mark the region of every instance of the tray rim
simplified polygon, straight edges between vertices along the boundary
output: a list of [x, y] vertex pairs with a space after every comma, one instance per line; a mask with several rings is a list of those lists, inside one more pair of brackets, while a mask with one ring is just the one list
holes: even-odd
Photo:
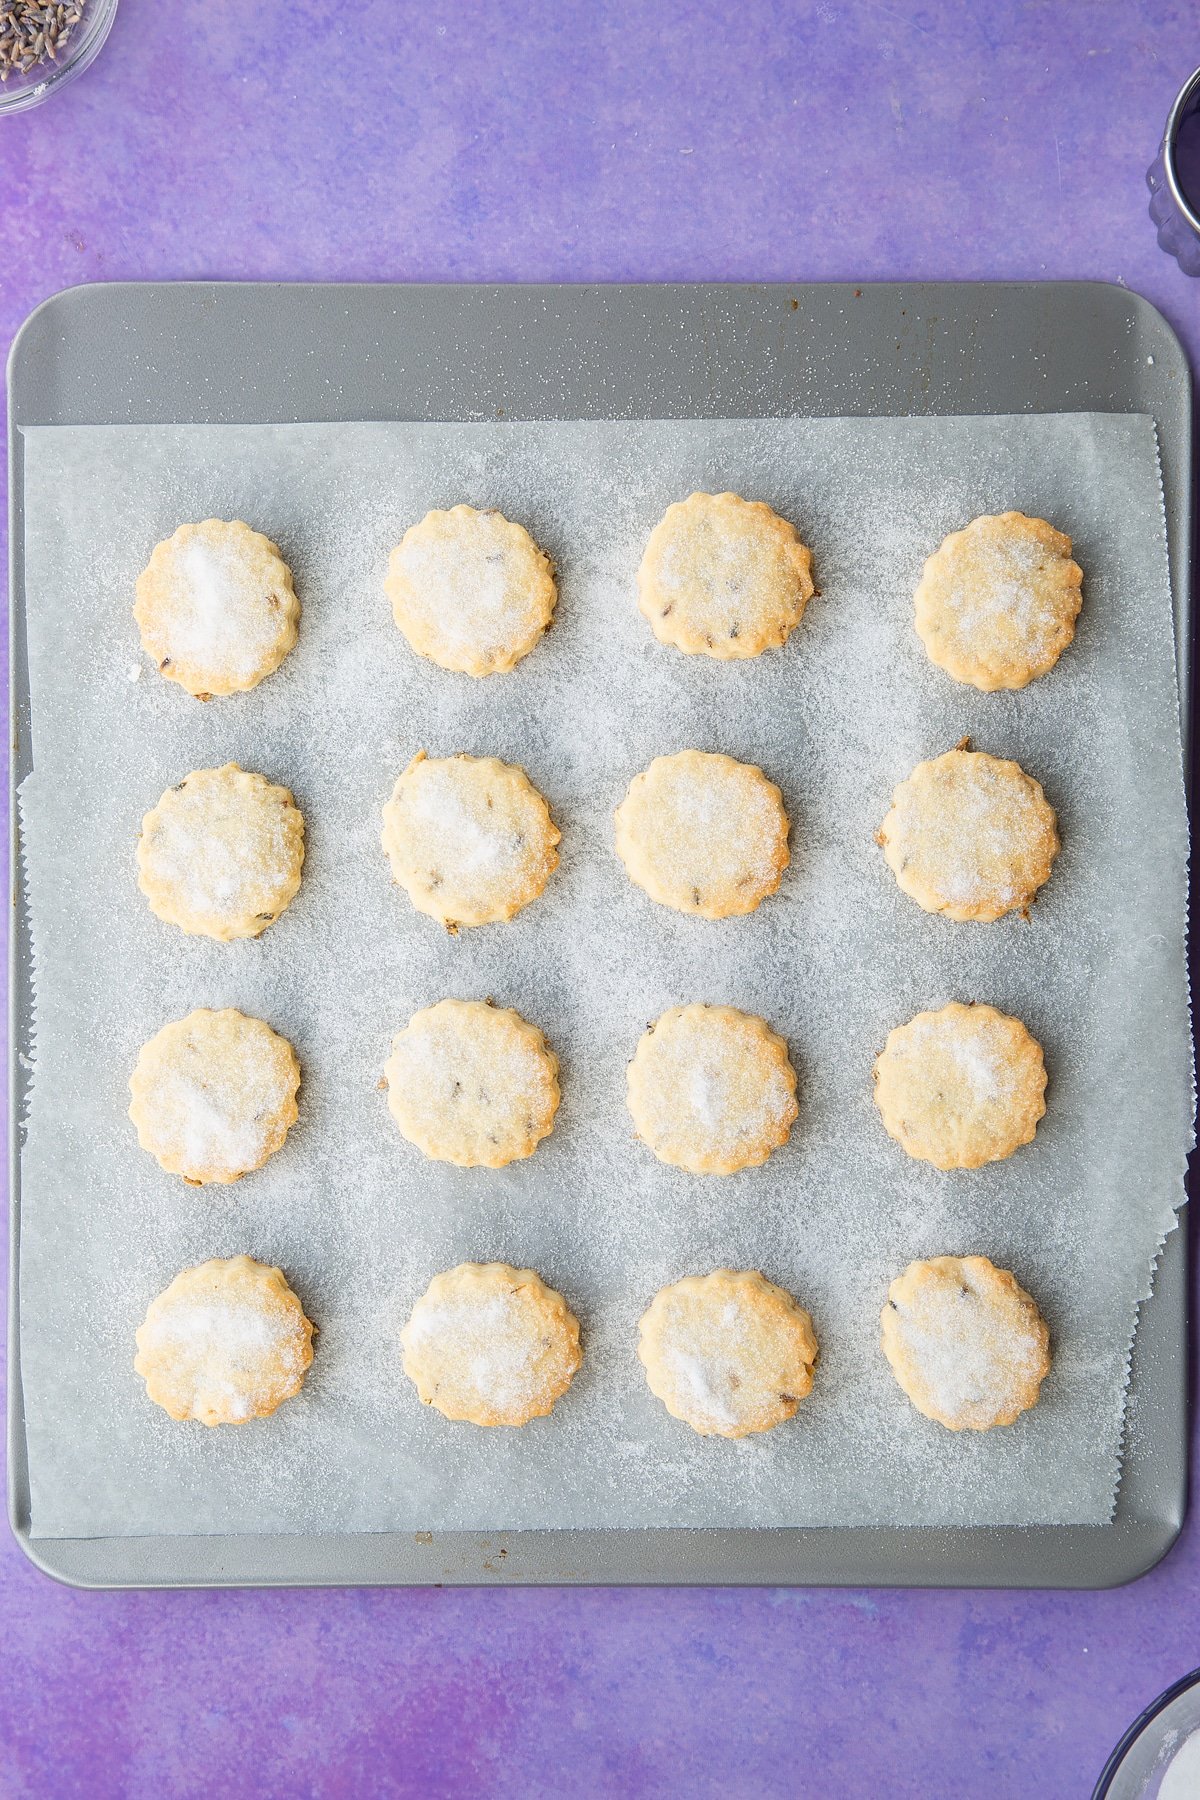
[[[1093, 282], [865, 283], [480, 284], [123, 282], [79, 284], [42, 300], [19, 329], [8, 357], [12, 928], [9, 953], [10, 1129], [8, 1492], [10, 1526], [22, 1550], [44, 1574], [86, 1588], [377, 1585], [670, 1585], [674, 1584], [1109, 1587], [1137, 1578], [1165, 1556], [1182, 1528], [1187, 1496], [1187, 1206], [1160, 1253], [1151, 1296], [1140, 1308], [1132, 1355], [1134, 1404], [1127, 1411], [1125, 1459], [1114, 1521], [1107, 1526], [689, 1529], [420, 1533], [219, 1535], [198, 1537], [64, 1539], [31, 1537], [19, 1343], [20, 1129], [26, 1086], [17, 1056], [32, 986], [16, 795], [29, 758], [29, 700], [24, 638], [23, 424], [115, 421], [71, 417], [59, 399], [53, 418], [23, 417], [40, 335], [68, 343], [76, 311], [157, 297], [169, 309], [234, 309], [233, 326], [251, 330], [250, 311], [270, 296], [313, 309], [392, 307], [391, 328], [425, 304], [466, 319], [472, 306], [585, 305], [631, 310], [625, 320], [699, 308], [698, 323], [727, 327], [739, 307], [779, 307], [781, 321], [819, 328], [821, 308], [853, 299], [888, 312], [889, 329], [932, 332], [958, 309], [961, 325], [1003, 297], [1031, 313], [1102, 296], [1139, 352], [1149, 343], [1176, 393], [1153, 412], [1163, 456], [1185, 754], [1190, 773], [1191, 681], [1191, 374], [1174, 329], [1150, 302], [1118, 284]], [[959, 411], [1153, 410], [1049, 392], [1044, 405], [960, 406]], [[436, 416], [400, 412], [347, 409], [342, 417]], [[267, 418], [320, 418], [320, 409], [291, 416], [277, 407]], [[905, 412], [946, 413], [947, 407], [910, 404]], [[508, 417], [586, 415], [513, 410]], [[160, 405], [144, 417], [170, 418], [172, 407]], [[895, 405], [869, 409], [893, 417]]]

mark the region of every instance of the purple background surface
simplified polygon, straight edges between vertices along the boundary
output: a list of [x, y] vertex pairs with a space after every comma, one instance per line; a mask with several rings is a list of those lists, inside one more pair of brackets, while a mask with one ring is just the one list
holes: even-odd
[[[43, 108], [0, 124], [0, 343], [51, 292], [79, 281], [176, 277], [410, 280], [1096, 278], [1123, 282], [1153, 300], [1200, 353], [1200, 288], [1157, 249], [1143, 180], [1174, 93], [1200, 57], [1200, 19], [1192, 2], [929, 4], [769, 4], [767, 0], [507, 0], [389, 4], [389, 0], [125, 0], [96, 67]], [[56, 1587], [0, 1541], [0, 1796], [539, 1795], [543, 1794], [903, 1796], [1085, 1796], [1119, 1730], [1168, 1681], [1200, 1662], [1200, 1526], [1193, 1522], [1159, 1569], [1127, 1589], [1099, 1595], [784, 1591], [80, 1593]]]

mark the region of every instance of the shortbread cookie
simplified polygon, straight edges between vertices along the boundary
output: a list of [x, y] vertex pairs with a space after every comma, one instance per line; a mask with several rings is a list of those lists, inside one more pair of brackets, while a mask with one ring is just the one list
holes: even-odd
[[1071, 558], [1072, 540], [1041, 519], [1012, 512], [979, 518], [948, 536], [927, 562], [915, 594], [916, 628], [931, 660], [957, 680], [985, 691], [1020, 689], [1052, 668], [1073, 637], [1081, 603], [1082, 570]]
[[1039, 784], [1015, 763], [961, 747], [918, 765], [898, 788], [877, 837], [900, 887], [925, 909], [959, 921], [994, 921], [1012, 911], [1027, 913], [1060, 848], [1055, 815]]
[[697, 1173], [727, 1174], [764, 1163], [772, 1150], [785, 1143], [798, 1112], [796, 1097], [797, 1079], [784, 1041], [761, 1019], [730, 1007], [694, 1004], [670, 1009], [643, 1035], [627, 1071], [628, 1103], [637, 1135], [662, 1162]]
[[945, 1257], [914, 1262], [890, 1284], [888, 1301], [881, 1314], [882, 1348], [899, 1385], [920, 1413], [952, 1430], [983, 1430], [1010, 1423], [1038, 1401], [1040, 1386], [1050, 1368], [1049, 1333], [1033, 1299], [1018, 1284], [1011, 1272], [997, 1268], [984, 1256]]
[[145, 1321], [137, 1330], [136, 1372], [144, 1378], [148, 1396], [176, 1420], [194, 1418], [206, 1425], [236, 1424], [267, 1415], [300, 1390], [312, 1358], [311, 1340], [315, 1329], [279, 1268], [266, 1266], [243, 1254], [229, 1259], [217, 1259], [182, 1271], [150, 1305]]
[[170, 538], [158, 544], [137, 582], [134, 611], [144, 648], [162, 673], [201, 700], [252, 688], [277, 668], [297, 641], [299, 609], [291, 572], [274, 543], [241, 521], [210, 520], [180, 526]]
[[152, 1153], [166, 1172], [181, 1175], [188, 1184], [231, 1183], [260, 1166], [281, 1147], [298, 1114], [295, 1097], [301, 1072], [292, 1046], [264, 1022], [227, 1007], [219, 1011], [201, 1009], [165, 1026], [143, 1046], [129, 1083], [133, 1100], [128, 1111], [142, 1147]]
[[766, 1431], [794, 1415], [800, 1400], [811, 1391], [817, 1344], [810, 1316], [791, 1295], [756, 1272], [719, 1269], [708, 1275], [688, 1277], [658, 1291], [640, 1322], [638, 1353], [652, 1391], [671, 1413], [700, 1434], [736, 1438]]
[[659, 640], [685, 651], [724, 660], [754, 657], [769, 647], [783, 644], [800, 619], [812, 594], [811, 555], [793, 527], [760, 501], [747, 501], [730, 492], [711, 494], [698, 492], [670, 506], [648, 540], [638, 575], [639, 606]]
[[566, 1391], [581, 1362], [579, 1326], [560, 1293], [548, 1287], [534, 1271], [497, 1263], [466, 1263], [435, 1276], [401, 1332], [404, 1371], [414, 1383], [423, 1402], [433, 1405], [449, 1420], [465, 1420], [480, 1426], [519, 1426], [548, 1413]]
[[632, 880], [661, 905], [713, 920], [748, 914], [777, 889], [789, 860], [788, 823], [779, 789], [756, 766], [738, 762], [726, 755], [689, 750], [655, 759], [644, 772], [635, 777], [615, 814], [616, 848]]
[[384, 806], [382, 842], [397, 883], [406, 889], [414, 907], [453, 930], [460, 926], [507, 920], [541, 894], [558, 861], [555, 847], [560, 839], [545, 801], [520, 768], [489, 757], [455, 756], [431, 759], [421, 750], [397, 780], [391, 800]]
[[430, 1158], [462, 1166], [498, 1168], [532, 1154], [540, 1140], [550, 1133], [559, 1102], [558, 1063], [540, 1031], [514, 1011], [483, 1002], [446, 999], [414, 1015], [407, 1027], [396, 1035], [385, 1071], [389, 1108], [403, 1135]]
[[304, 822], [289, 790], [231, 763], [220, 768], [195, 771], [162, 796], [157, 806], [144, 817], [137, 855], [140, 886], [156, 916], [188, 933], [224, 941], [258, 936], [282, 913], [299, 889], [304, 852]]
[[1046, 1076], [1042, 1048], [1021, 1022], [987, 1005], [950, 1004], [935, 1012], [923, 1012], [890, 1032], [884, 1049], [874, 1065], [875, 1099], [887, 1131], [912, 1156], [943, 1169], [970, 1169], [1009, 1157], [1017, 1148], [1032, 1141], [1045, 1109]]
[[444, 668], [478, 677], [511, 670], [534, 647], [550, 623], [556, 599], [553, 565], [524, 528], [495, 511], [478, 511], [464, 504], [445, 511], [432, 511], [409, 530], [390, 556], [386, 587], [396, 623], [414, 650]]

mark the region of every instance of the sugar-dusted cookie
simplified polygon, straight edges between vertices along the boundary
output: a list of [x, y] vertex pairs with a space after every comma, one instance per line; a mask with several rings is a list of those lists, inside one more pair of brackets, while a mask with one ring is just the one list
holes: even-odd
[[897, 788], [877, 838], [901, 889], [926, 909], [959, 921], [993, 921], [1014, 910], [1025, 914], [1047, 878], [1060, 847], [1055, 814], [1038, 783], [1013, 762], [961, 747], [919, 764]]
[[231, 763], [220, 768], [195, 771], [163, 794], [157, 806], [144, 817], [137, 853], [140, 886], [156, 916], [188, 933], [224, 941], [260, 935], [285, 909], [299, 889], [304, 852], [304, 822], [289, 790]]
[[142, 1147], [152, 1153], [166, 1172], [182, 1175], [188, 1184], [231, 1183], [260, 1166], [281, 1147], [298, 1114], [295, 1097], [301, 1072], [292, 1046], [264, 1022], [227, 1007], [219, 1011], [200, 1009], [165, 1026], [143, 1046], [129, 1083], [133, 1100], [128, 1111]]
[[1042, 1048], [1021, 1022], [987, 1005], [964, 1005], [955, 1001], [936, 1012], [923, 1012], [891, 1031], [874, 1067], [875, 1099], [887, 1131], [914, 1158], [930, 1162], [940, 1169], [972, 1169], [1010, 1156], [1017, 1148], [1032, 1141], [1045, 1109], [1046, 1076]]
[[277, 668], [296, 642], [299, 609], [291, 572], [273, 542], [241, 521], [210, 520], [180, 526], [171, 537], [158, 544], [137, 582], [134, 611], [143, 647], [163, 674], [200, 699], [251, 689]]
[[395, 1038], [385, 1069], [389, 1108], [403, 1135], [431, 1158], [460, 1166], [497, 1168], [532, 1154], [540, 1140], [550, 1133], [559, 1102], [558, 1064], [541, 1031], [513, 1010], [495, 1007], [489, 1002], [447, 999], [417, 1013]]
[[642, 1036], [627, 1072], [628, 1103], [638, 1136], [662, 1162], [697, 1173], [727, 1174], [764, 1163], [772, 1150], [785, 1143], [798, 1112], [796, 1097], [797, 1079], [784, 1041], [761, 1019], [730, 1007], [694, 1004], [670, 1009]]
[[1053, 667], [1072, 639], [1081, 605], [1082, 569], [1071, 559], [1072, 540], [1040, 518], [1012, 512], [979, 518], [948, 536], [926, 563], [915, 594], [916, 628], [931, 660], [957, 680], [985, 691], [1021, 688]]
[[997, 1268], [986, 1257], [975, 1255], [962, 1258], [946, 1256], [912, 1262], [890, 1285], [888, 1300], [881, 1313], [882, 1348], [898, 1383], [920, 1413], [953, 1430], [983, 1430], [1010, 1423], [1038, 1401], [1040, 1386], [1050, 1367], [1049, 1333], [1036, 1305], [1010, 1272]]
[[414, 907], [450, 928], [507, 920], [540, 894], [558, 861], [555, 847], [560, 839], [546, 803], [521, 768], [493, 759], [460, 755], [431, 759], [421, 750], [398, 778], [390, 801], [384, 806], [382, 842], [397, 883], [406, 889]]
[[615, 814], [616, 848], [632, 880], [657, 903], [713, 920], [748, 914], [776, 889], [789, 862], [788, 823], [779, 789], [756, 766], [739, 762], [726, 755], [689, 750], [655, 759], [645, 771], [635, 777]]
[[756, 1272], [719, 1269], [708, 1275], [688, 1277], [659, 1290], [640, 1322], [638, 1351], [651, 1390], [670, 1412], [700, 1434], [737, 1438], [766, 1431], [794, 1415], [800, 1400], [811, 1391], [817, 1344], [810, 1316], [791, 1295]]
[[799, 622], [813, 591], [811, 555], [794, 528], [762, 502], [745, 500], [731, 492], [712, 494], [698, 492], [670, 506], [651, 534], [638, 572], [639, 606], [659, 640], [685, 651], [724, 660], [754, 657], [769, 647], [781, 645]]
[[266, 1416], [299, 1391], [312, 1360], [311, 1340], [315, 1329], [281, 1271], [242, 1255], [213, 1261], [182, 1271], [150, 1305], [145, 1321], [137, 1330], [136, 1372], [144, 1378], [148, 1396], [176, 1420], [194, 1418], [211, 1427]]
[[432, 511], [409, 530], [390, 556], [386, 587], [396, 623], [414, 650], [446, 669], [479, 677], [510, 670], [536, 645], [550, 622], [556, 599], [553, 565], [524, 528], [496, 511], [478, 511], [464, 504], [445, 511]]
[[560, 1293], [548, 1287], [534, 1271], [497, 1263], [466, 1263], [435, 1276], [401, 1332], [404, 1371], [414, 1383], [422, 1401], [435, 1407], [447, 1418], [485, 1426], [521, 1426], [536, 1417], [547, 1415], [565, 1392], [581, 1362], [579, 1326]]

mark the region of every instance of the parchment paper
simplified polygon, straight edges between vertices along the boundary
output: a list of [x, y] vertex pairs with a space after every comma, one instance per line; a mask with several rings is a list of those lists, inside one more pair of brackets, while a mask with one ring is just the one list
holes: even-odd
[[[36, 955], [36, 1070], [23, 1176], [21, 1339], [35, 1535], [680, 1524], [1102, 1522], [1111, 1515], [1134, 1314], [1179, 1201], [1192, 1109], [1183, 945], [1186, 840], [1164, 523], [1153, 425], [1143, 417], [1086, 415], [971, 419], [44, 429], [26, 434], [28, 612], [36, 769], [22, 795]], [[419, 748], [494, 754], [525, 766], [563, 828], [562, 865], [543, 898], [509, 924], [446, 935], [393, 887], [379, 843], [380, 809], [399, 771]], [[1031, 918], [973, 927], [928, 916], [898, 891], [872, 838], [898, 780], [969, 732], [979, 748], [1020, 758], [1059, 809], [1064, 850]], [[811, 1308], [822, 1347], [816, 1387], [791, 1424], [737, 1444], [697, 1438], [650, 1397], [635, 1352], [635, 1322], [659, 1284], [722, 1264], [763, 1269]], [[446, 995], [493, 996], [541, 1025], [561, 1058], [564, 1101], [554, 1133], [529, 1160], [498, 1173], [430, 1164], [398, 1135], [377, 1085], [392, 1035], [415, 1009]], [[705, 1180], [662, 1167], [633, 1139], [624, 1101], [624, 1066], [646, 1024], [670, 1003], [725, 1001], [762, 1014], [790, 1040], [803, 1085], [792, 1142], [759, 1171]], [[1087, 580], [1078, 638], [1055, 672], [1018, 695], [978, 695], [928, 665], [912, 626], [911, 595], [925, 555], [973, 514], [1015, 507], [1046, 516], [1071, 534]], [[126, 1115], [128, 1075], [144, 1039], [193, 1007], [232, 1004], [265, 1018], [295, 1042], [304, 1070], [301, 1120], [270, 1165], [230, 1189], [190, 1190], [140, 1150]], [[132, 1373], [133, 1335], [150, 1299], [185, 1265], [243, 1251], [283, 1266], [321, 1330], [307, 1387], [268, 1422], [212, 1431], [167, 1420]], [[1040, 1406], [1011, 1429], [955, 1436], [917, 1416], [876, 1348], [886, 1282], [914, 1256], [976, 1251], [1014, 1269], [1048, 1315], [1057, 1357]], [[553, 1416], [519, 1431], [478, 1431], [422, 1407], [400, 1369], [396, 1333], [433, 1273], [468, 1257], [534, 1265], [572, 1301], [587, 1336], [584, 1367]], [[669, 502], [700, 486], [763, 497], [813, 545], [820, 594], [786, 648], [740, 665], [683, 657], [655, 641], [634, 606], [634, 574], [647, 533]], [[656, 907], [628, 881], [612, 849], [611, 809], [651, 757], [694, 744], [760, 763], [783, 788], [795, 858], [780, 893], [743, 921], [704, 923]], [[152, 917], [135, 884], [134, 848], [141, 817], [171, 782], [230, 758], [291, 786], [308, 822], [301, 894], [261, 940], [224, 946], [188, 938]], [[183, 520], [240, 515], [281, 543], [304, 604], [299, 649], [253, 694], [199, 704], [143, 666], [129, 605], [149, 549]], [[889, 1027], [953, 997], [986, 1000], [1023, 1018], [1047, 1049], [1050, 1107], [1032, 1148], [976, 1173], [942, 1174], [906, 1158], [879, 1125], [870, 1069]], [[513, 675], [474, 682], [417, 660], [393, 626], [381, 583], [389, 547], [428, 507], [495, 505], [527, 524], [560, 568], [560, 605], [550, 635]]]

